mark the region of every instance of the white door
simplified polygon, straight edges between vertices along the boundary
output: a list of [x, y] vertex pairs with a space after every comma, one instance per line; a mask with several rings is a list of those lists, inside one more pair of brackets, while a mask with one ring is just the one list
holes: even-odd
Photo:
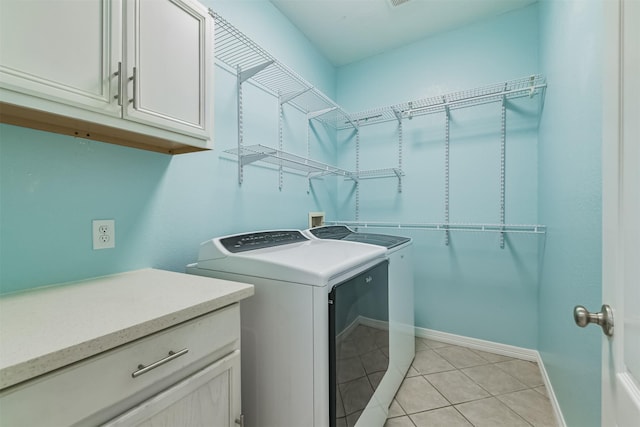
[[49, 1], [43, 0], [22, 1], [18, 0], [1, 0], [0, 5], [0, 87], [40, 98], [89, 109], [115, 116], [120, 116], [121, 109], [115, 99], [118, 88], [118, 62], [121, 55], [120, 1], [88, 0], [84, 1], [66, 0]]
[[603, 338], [602, 426], [640, 427], [640, 78], [640, 0], [616, 0], [605, 3], [606, 34], [605, 47], [606, 56], [605, 81], [603, 88], [604, 101], [603, 178], [603, 301], [611, 305], [615, 322], [613, 338]]
[[165, 128], [198, 137], [206, 137], [211, 113], [211, 101], [207, 97], [211, 90], [213, 67], [209, 64], [213, 55], [212, 21], [208, 16], [207, 10], [200, 4], [186, 0], [126, 0], [126, 55], [125, 59], [127, 80], [126, 89], [129, 100], [122, 114], [127, 119]]

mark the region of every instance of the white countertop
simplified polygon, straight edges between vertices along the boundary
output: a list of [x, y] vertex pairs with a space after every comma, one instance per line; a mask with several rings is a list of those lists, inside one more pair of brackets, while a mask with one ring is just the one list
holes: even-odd
[[55, 286], [50, 286], [0, 297], [0, 390], [105, 351], [239, 301], [254, 294], [253, 285], [186, 274], [150, 269], [146, 269]]

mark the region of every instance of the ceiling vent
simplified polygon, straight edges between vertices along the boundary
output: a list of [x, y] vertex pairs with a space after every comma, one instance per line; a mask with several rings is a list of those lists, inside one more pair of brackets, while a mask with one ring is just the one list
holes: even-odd
[[388, 0], [391, 6], [393, 7], [397, 7], [401, 5], [409, 2], [411, 0]]

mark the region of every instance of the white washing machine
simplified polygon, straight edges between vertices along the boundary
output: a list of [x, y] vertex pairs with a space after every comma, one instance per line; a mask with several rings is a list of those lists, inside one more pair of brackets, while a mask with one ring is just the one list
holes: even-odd
[[[255, 284], [255, 295], [241, 302], [242, 404], [246, 427], [321, 427], [332, 426], [365, 411], [375, 391], [369, 376], [384, 376], [388, 367], [380, 363], [354, 368], [354, 361], [364, 353], [381, 356], [389, 346], [388, 325], [388, 265], [385, 248], [365, 244], [309, 239], [296, 229], [258, 232], [215, 238], [201, 244], [198, 262], [187, 266], [188, 273]], [[363, 315], [378, 322], [374, 327], [358, 328], [354, 321]], [[340, 386], [343, 379], [353, 379], [348, 386]]]
[[[389, 261], [389, 324], [390, 338], [389, 361], [390, 367], [376, 393], [385, 412], [392, 401], [404, 378], [415, 356], [415, 326], [414, 303], [414, 287], [412, 257], [412, 240], [406, 237], [372, 233], [356, 232], [345, 226], [324, 226], [307, 229], [303, 233], [310, 238], [321, 239], [325, 241], [336, 240], [346, 243], [356, 242], [385, 247]], [[378, 420], [360, 416], [358, 426], [366, 427], [378, 424]], [[376, 415], [375, 411], [366, 415]]]

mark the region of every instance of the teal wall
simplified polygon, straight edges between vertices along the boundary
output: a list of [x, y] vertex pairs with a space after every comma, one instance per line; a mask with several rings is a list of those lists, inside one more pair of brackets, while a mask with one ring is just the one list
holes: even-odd
[[[453, 233], [448, 247], [441, 232], [383, 230], [415, 238], [416, 322], [422, 327], [539, 350], [569, 427], [600, 424], [600, 332], [595, 328], [575, 329], [570, 312], [576, 303], [595, 309], [601, 305], [601, 118], [602, 0], [547, 1], [420, 41], [336, 70], [267, 0], [207, 0], [208, 5], [351, 112], [484, 85], [536, 73], [545, 74], [549, 84], [541, 119], [536, 112], [538, 99], [509, 103], [507, 121], [507, 223], [538, 223], [548, 225], [547, 237], [508, 235], [506, 249], [500, 249], [497, 235], [486, 233]], [[270, 168], [254, 165], [245, 168], [245, 184], [238, 188], [236, 159], [222, 151], [236, 146], [235, 77], [219, 66], [216, 70], [215, 123], [215, 151], [169, 156], [0, 124], [0, 293], [151, 266], [178, 271], [197, 258], [198, 243], [213, 236], [255, 229], [306, 228], [308, 211], [325, 210], [328, 218], [348, 220], [354, 217], [353, 183], [339, 180], [314, 181], [309, 194], [306, 178], [285, 173], [283, 192], [278, 190], [278, 174]], [[406, 174], [400, 194], [395, 179], [361, 181], [360, 219], [405, 222], [443, 222], [444, 116], [437, 114], [405, 121], [403, 166]], [[451, 135], [451, 222], [498, 222], [499, 109], [498, 104], [452, 112]], [[245, 143], [277, 146], [277, 101], [252, 85], [245, 85]], [[361, 128], [361, 170], [397, 165], [396, 123]], [[353, 169], [355, 140], [350, 132], [335, 133], [314, 125], [312, 157]], [[288, 108], [285, 114], [285, 150], [306, 154], [306, 120], [301, 114]], [[97, 251], [91, 249], [91, 219], [112, 218], [116, 219], [116, 249]]]
[[597, 328], [578, 329], [573, 322], [572, 311], [577, 303], [596, 311], [601, 305], [601, 202], [601, 164], [603, 27], [603, 2], [599, 0], [583, 1], [543, 1], [540, 5], [540, 60], [542, 70], [549, 78], [549, 88], [539, 134], [539, 220], [549, 227], [542, 260], [539, 302], [540, 308], [539, 348], [567, 423], [571, 426], [600, 426], [601, 329]]
[[[505, 249], [500, 249], [498, 234], [452, 232], [450, 246], [445, 245], [443, 232], [384, 229], [379, 231], [409, 236], [414, 238], [416, 324], [420, 327], [528, 348], [537, 348], [538, 248], [543, 238], [535, 235], [508, 235]], [[349, 111], [357, 111], [472, 88], [539, 73], [538, 48], [538, 6], [533, 5], [522, 9], [420, 41], [339, 69], [337, 81], [338, 102]], [[444, 112], [403, 121], [403, 190], [398, 194], [396, 179], [360, 181], [360, 220], [408, 223], [444, 222]], [[451, 111], [450, 142], [450, 221], [457, 223], [499, 223], [500, 214], [500, 103]], [[506, 193], [506, 224], [537, 224], [537, 137], [539, 98], [510, 101], [507, 106]], [[394, 168], [398, 163], [398, 122], [360, 127], [360, 169]], [[352, 183], [342, 181], [337, 188], [340, 220], [353, 220], [356, 211]], [[341, 166], [353, 168], [355, 163], [355, 138], [352, 131], [341, 131], [338, 140]]]
[[[308, 211], [326, 210], [329, 215], [334, 214], [335, 181], [314, 181], [310, 193], [305, 177], [285, 173], [283, 191], [278, 191], [278, 172], [265, 167], [251, 165], [245, 168], [245, 181], [241, 188], [237, 185], [237, 161], [222, 151], [235, 147], [237, 139], [235, 76], [223, 69], [215, 67], [215, 147], [213, 151], [171, 156], [0, 124], [0, 292], [5, 293], [46, 285], [147, 267], [184, 271], [185, 264], [196, 261], [199, 243], [214, 236], [257, 229], [284, 228], [306, 228]], [[207, 3], [281, 60], [331, 96], [335, 94], [335, 69], [268, 1], [238, 1], [226, 0]], [[278, 104], [276, 99], [251, 85], [245, 84], [245, 143], [278, 146]], [[284, 145], [286, 150], [306, 155], [306, 118], [293, 108], [285, 110]], [[112, 218], [116, 220], [116, 249], [92, 251], [91, 220]], [[319, 125], [316, 138], [323, 140], [322, 144], [312, 143], [312, 157], [335, 163], [334, 136]]]

